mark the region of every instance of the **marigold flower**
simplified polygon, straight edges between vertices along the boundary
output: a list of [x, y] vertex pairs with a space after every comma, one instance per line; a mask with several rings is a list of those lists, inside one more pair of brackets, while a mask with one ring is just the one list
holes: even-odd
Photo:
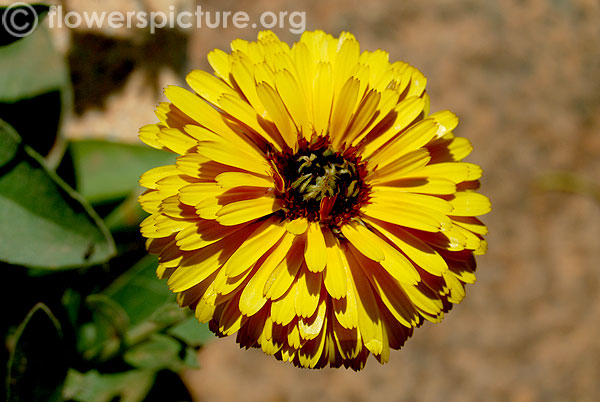
[[140, 226], [150, 252], [159, 256], [158, 277], [164, 278], [182, 306], [187, 306], [220, 337], [237, 333], [237, 342], [244, 347], [258, 347], [271, 356], [307, 368], [340, 367], [363, 368], [369, 353], [385, 364], [391, 349], [398, 349], [424, 320], [436, 322], [465, 296], [465, 284], [475, 282], [475, 255], [485, 253], [487, 228], [475, 216], [490, 212], [490, 200], [476, 192], [482, 171], [477, 165], [460, 162], [473, 149], [467, 140], [453, 135], [459, 119], [449, 110], [430, 114], [424, 74], [404, 62], [388, 62], [388, 53], [381, 50], [360, 52], [358, 41], [348, 32], [337, 38], [320, 31], [306, 32], [291, 48], [268, 31], [259, 33], [257, 42], [233, 40], [230, 54], [216, 49], [207, 56], [215, 74], [194, 70], [186, 78], [195, 93], [171, 85], [164, 90], [171, 103], [161, 103], [156, 111], [160, 122], [140, 128], [140, 138], [150, 146], [180, 154], [175, 165], [154, 168], [143, 175], [140, 184], [149, 189], [139, 198], [142, 206], [150, 215]]

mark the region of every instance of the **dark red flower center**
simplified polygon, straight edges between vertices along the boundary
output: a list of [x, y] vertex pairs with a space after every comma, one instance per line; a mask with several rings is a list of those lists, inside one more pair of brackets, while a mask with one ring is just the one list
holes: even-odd
[[278, 180], [277, 196], [284, 202], [282, 210], [286, 218], [292, 220], [303, 216], [310, 221], [319, 221], [323, 224], [334, 227], [338, 227], [358, 214], [361, 206], [368, 198], [368, 188], [364, 181], [366, 173], [365, 164], [358, 158], [353, 150], [341, 152], [334, 150], [325, 138], [320, 137], [310, 142], [301, 141], [298, 151], [294, 153], [290, 150], [279, 153], [272, 153], [271, 158]]

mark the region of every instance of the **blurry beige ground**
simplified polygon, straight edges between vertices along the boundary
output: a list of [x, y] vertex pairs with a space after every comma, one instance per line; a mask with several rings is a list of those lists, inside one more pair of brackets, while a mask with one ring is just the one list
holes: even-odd
[[[406, 60], [426, 73], [433, 110], [450, 108], [462, 118], [457, 133], [470, 139], [475, 149], [469, 160], [485, 167], [482, 191], [492, 198], [494, 211], [484, 218], [490, 229], [488, 254], [479, 258], [478, 283], [468, 288], [467, 298], [438, 325], [426, 325], [383, 367], [371, 359], [362, 373], [339, 370], [308, 371], [275, 361], [258, 351], [240, 351], [232, 339], [214, 340], [200, 354], [202, 369], [185, 377], [198, 401], [582, 401], [600, 401], [600, 204], [589, 196], [536, 190], [534, 182], [546, 173], [559, 170], [572, 171], [587, 180], [600, 184], [600, 4], [597, 0], [429, 1], [309, 1], [302, 3], [290, 0], [202, 2], [203, 10], [245, 10], [253, 17], [266, 10], [306, 11], [307, 29], [320, 28], [337, 35], [342, 29], [354, 32], [364, 49], [388, 49], [393, 60]], [[143, 69], [135, 67], [123, 85], [109, 95], [101, 108], [90, 108], [67, 123], [69, 136], [102, 136], [135, 141], [138, 126], [155, 121], [151, 110], [162, 96], [148, 85]], [[214, 47], [226, 49], [231, 38], [255, 39], [256, 29], [200, 29], [188, 34], [186, 69], [208, 68], [204, 55]], [[183, 73], [167, 66], [158, 70], [158, 86], [180, 83]], [[275, 31], [285, 40], [294, 41], [299, 37], [284, 29]], [[147, 55], [149, 63], [168, 56], [158, 50]], [[95, 2], [70, 0], [74, 7], [92, 7]], [[152, 1], [151, 7], [167, 7], [171, 2]]]

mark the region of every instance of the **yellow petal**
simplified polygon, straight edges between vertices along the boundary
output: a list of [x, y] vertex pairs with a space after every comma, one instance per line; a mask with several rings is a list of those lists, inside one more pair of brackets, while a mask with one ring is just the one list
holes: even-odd
[[398, 103], [400, 94], [396, 91], [387, 87], [387, 85], [380, 88], [381, 94], [381, 98], [374, 118], [366, 128], [362, 130], [362, 134], [359, 135], [353, 140], [352, 145], [357, 146], [364, 138], [368, 136], [377, 125], [384, 119], [391, 119], [392, 112]]
[[335, 103], [331, 117], [330, 130], [329, 134], [334, 147], [338, 147], [345, 139], [344, 135], [356, 106], [360, 83], [357, 79], [351, 78], [343, 85], [338, 98], [334, 100]]
[[338, 299], [332, 299], [332, 304], [336, 320], [345, 328], [350, 329], [358, 327], [358, 317], [356, 297], [357, 297], [355, 289], [351, 282], [351, 280], [348, 276], [351, 272], [348, 270], [347, 274], [348, 281], [347, 286], [348, 291], [346, 297]]
[[336, 346], [342, 358], [348, 360], [354, 359], [359, 353], [362, 347], [362, 340], [356, 328], [348, 329], [344, 327], [335, 319], [333, 319], [333, 330], [332, 332]]
[[423, 99], [415, 97], [405, 99], [399, 103], [394, 110], [395, 115], [395, 119], [388, 129], [383, 133], [379, 134], [376, 138], [370, 139], [367, 135], [367, 142], [366, 140], [362, 153], [363, 159], [368, 159], [375, 152], [384, 146], [384, 144], [390, 140], [400, 132], [405, 129], [422, 113], [424, 105]]
[[491, 211], [491, 202], [487, 197], [481, 194], [473, 192], [459, 192], [454, 194], [454, 198], [449, 201], [453, 208], [451, 215], [456, 216], [476, 216], [485, 214]]
[[[184, 257], [184, 253], [176, 247], [175, 243], [172, 239], [172, 236], [165, 239], [160, 239], [166, 241], [171, 240], [168, 245], [161, 250], [159, 254], [159, 265], [164, 274], [169, 273], [170, 276], [173, 272], [170, 268], [176, 267], [180, 264]], [[157, 268], [157, 273], [159, 271]]]
[[400, 61], [396, 61], [390, 64], [394, 74], [394, 81], [391, 85], [394, 89], [400, 93], [404, 93], [410, 81], [411, 75], [411, 71], [412, 67], [408, 63]]
[[[359, 82], [359, 86], [357, 100], [355, 107], [356, 112], [358, 112], [358, 108], [360, 107], [361, 101], [364, 97], [366, 92], [369, 81], [371, 66], [361, 64], [357, 64], [351, 73], [351, 76]], [[352, 115], [355, 116], [356, 114]]]
[[293, 149], [296, 149], [297, 143], [297, 130], [280, 97], [268, 83], [262, 82], [255, 86], [257, 93], [267, 112], [269, 117], [275, 124], [279, 132], [288, 146]]
[[486, 226], [478, 219], [474, 217], [470, 217], [466, 216], [467, 217], [452, 217], [452, 221], [456, 224], [472, 232], [483, 236], [487, 234], [488, 230]]
[[[254, 75], [255, 85], [261, 83], [265, 83], [269, 85], [273, 88], [277, 85], [275, 84], [274, 69], [266, 62], [262, 63], [256, 64], [253, 66], [254, 70]], [[261, 116], [265, 117], [269, 116], [266, 110], [263, 110], [263, 113], [261, 113]]]
[[175, 238], [177, 246], [183, 251], [190, 251], [200, 249], [216, 242], [234, 233], [243, 228], [243, 225], [233, 226], [223, 226], [211, 220], [201, 220], [179, 232]]
[[155, 184], [160, 180], [171, 175], [176, 175], [178, 172], [176, 166], [172, 165], [167, 165], [154, 168], [148, 171], [141, 175], [139, 183], [140, 185], [149, 189], [156, 189], [159, 187]]
[[302, 367], [309, 368], [314, 368], [317, 364], [321, 358], [324, 348], [326, 338], [325, 331], [321, 331], [316, 339], [310, 340], [305, 343], [300, 350], [298, 354], [298, 359]]
[[301, 341], [299, 332], [298, 325], [290, 325], [291, 329], [290, 327], [287, 338], [288, 344], [291, 347], [295, 349], [299, 349], [301, 345]]
[[385, 256], [381, 249], [378, 246], [378, 236], [372, 232], [362, 224], [354, 223], [349, 223], [341, 226], [341, 231], [345, 238], [364, 255], [373, 260], [378, 262], [383, 260]]
[[450, 292], [448, 299], [451, 303], [460, 303], [466, 295], [464, 287], [462, 283], [458, 279], [452, 272], [448, 271], [443, 276], [447, 286]]
[[257, 263], [253, 263], [246, 269], [236, 276], [227, 275], [227, 271], [224, 269], [220, 269], [211, 284], [212, 292], [208, 291], [203, 297], [216, 305], [221, 304], [241, 293], [249, 280], [256, 271], [257, 269]]
[[236, 296], [227, 302], [221, 316], [221, 318], [219, 321], [219, 332], [226, 336], [231, 335], [238, 331], [241, 327], [244, 321], [244, 318], [238, 308], [239, 296]]
[[159, 141], [157, 136], [160, 131], [160, 127], [156, 124], [149, 124], [142, 126], [139, 130], [138, 135], [141, 141], [154, 148], [159, 149], [166, 149], [163, 144]]
[[308, 227], [308, 221], [304, 218], [301, 217], [294, 220], [286, 223], [286, 230], [292, 234], [301, 235], [307, 231]]
[[252, 63], [243, 59], [237, 54], [231, 64], [231, 74], [235, 82], [251, 105], [253, 109], [257, 111], [258, 114], [264, 117], [265, 107], [262, 103], [257, 93], [257, 88], [254, 76], [252, 74]]
[[184, 126], [190, 124], [195, 124], [194, 120], [188, 116], [177, 107], [173, 104], [168, 102], [160, 102], [155, 111], [155, 115], [157, 116], [160, 121], [159, 126], [175, 128], [183, 131]]
[[278, 151], [282, 151], [283, 140], [279, 134], [264, 128], [265, 121], [252, 106], [245, 101], [236, 96], [232, 96], [226, 94], [219, 99], [219, 103], [222, 109], [252, 129], [261, 137], [273, 146]]
[[191, 257], [184, 259], [180, 265], [170, 277], [167, 283], [172, 291], [177, 292], [184, 291], [201, 282], [218, 270], [228, 258], [232, 255], [235, 250], [234, 246], [241, 243], [244, 237], [240, 236], [240, 240], [227, 238], [196, 251]]
[[425, 178], [430, 177], [435, 177], [451, 181], [454, 183], [460, 183], [464, 181], [470, 181], [479, 179], [481, 177], [482, 171], [480, 167], [471, 163], [457, 162], [445, 162], [441, 163], [432, 164], [420, 168], [410, 172], [406, 172], [402, 177], [421, 177]]
[[[196, 95], [182, 88], [174, 86], [168, 86], [165, 90], [165, 94], [173, 103], [177, 107], [188, 116], [212, 132], [233, 143], [245, 146], [246, 148], [252, 146], [236, 133], [226, 124], [222, 115], [216, 109], [212, 107], [206, 102]], [[194, 136], [191, 132], [190, 135]]]
[[375, 113], [381, 98], [381, 93], [372, 89], [366, 94], [358, 108], [356, 115], [353, 118], [346, 137], [346, 142], [351, 143], [367, 126], [375, 116]]
[[389, 187], [388, 191], [395, 192], [400, 196], [404, 193], [410, 192], [415, 193], [441, 195], [445, 195], [454, 194], [456, 191], [456, 184], [448, 180], [429, 177], [431, 178], [407, 178], [399, 179], [393, 182], [379, 184], [378, 187]]
[[177, 195], [173, 195], [164, 199], [161, 203], [159, 208], [161, 213], [162, 213], [173, 218], [186, 219], [192, 221], [198, 221], [198, 216], [196, 212], [195, 208], [191, 207], [180, 202]]
[[448, 139], [444, 137], [437, 140], [428, 145], [427, 147], [432, 157], [431, 164], [444, 162], [459, 161], [463, 159], [468, 155], [469, 155], [473, 148], [470, 142], [466, 138], [460, 137], [452, 137]]
[[283, 225], [276, 223], [275, 219], [271, 218], [262, 223], [247, 239], [226, 262], [223, 267], [228, 277], [234, 277], [242, 273], [252, 265], [274, 245], [279, 241], [284, 234], [285, 230]]
[[482, 255], [486, 253], [487, 251], [488, 245], [486, 240], [481, 240], [478, 248], [474, 250], [473, 249], [473, 254], [476, 255]]
[[413, 67], [413, 70], [409, 90], [406, 96], [408, 97], [413, 96], [421, 96], [425, 89], [427, 81], [426, 77], [418, 70]]
[[372, 70], [369, 80], [369, 86], [375, 88], [380, 85], [384, 87], [387, 87], [394, 76], [393, 71], [390, 65], [388, 52], [378, 49], [372, 52], [368, 51], [363, 52], [360, 56], [359, 61], [362, 64], [370, 66]]
[[198, 321], [205, 323], [209, 321], [213, 318], [215, 309], [216, 311], [216, 306], [207, 303], [202, 299], [198, 301], [195, 310], [195, 315]]
[[222, 193], [223, 189], [219, 187], [216, 183], [195, 183], [184, 186], [180, 189], [178, 194], [180, 202], [190, 206], [195, 206], [199, 203], [207, 198], [216, 199], [217, 194]]
[[286, 256], [275, 269], [265, 284], [264, 295], [268, 298], [274, 300], [282, 296], [290, 287], [294, 281], [303, 261], [303, 255], [304, 244], [302, 240], [297, 236], [290, 250]]
[[418, 313], [402, 289], [403, 284], [416, 287], [417, 283], [407, 284], [406, 281], [398, 281], [388, 269], [383, 269], [379, 264], [367, 259], [358, 253], [354, 252], [354, 255], [364, 274], [368, 279], [372, 286], [376, 295], [378, 295], [394, 316], [399, 321], [408, 328], [416, 326], [419, 321]]
[[199, 95], [214, 105], [219, 105], [218, 99], [224, 94], [227, 94], [235, 96], [239, 96], [227, 83], [209, 73], [202, 70], [192, 70], [186, 77], [186, 81], [191, 88]]
[[297, 73], [298, 83], [306, 98], [306, 104], [309, 111], [309, 118], [314, 121], [311, 108], [312, 102], [313, 84], [313, 80], [315, 76], [315, 60], [311, 57], [310, 52], [306, 44], [299, 42], [295, 42], [291, 50], [291, 57]]
[[159, 210], [160, 204], [165, 196], [158, 191], [154, 190], [147, 190], [138, 197], [138, 201], [141, 205], [142, 209], [148, 213], [153, 214], [160, 212]]
[[441, 276], [448, 268], [446, 261], [433, 249], [424, 242], [407, 232], [396, 226], [391, 225], [387, 223], [367, 218], [365, 218], [368, 223], [374, 227], [384, 235], [391, 241], [416, 264], [426, 271], [437, 276]]
[[321, 272], [325, 267], [327, 261], [327, 257], [325, 241], [319, 222], [312, 222], [308, 224], [308, 229], [306, 233], [306, 240], [304, 254], [307, 267], [312, 272]]
[[316, 73], [313, 86], [313, 101], [312, 106], [314, 131], [318, 135], [324, 135], [328, 132], [330, 118], [333, 102], [333, 88], [332, 69], [330, 63], [318, 63], [316, 69]]
[[[201, 179], [203, 179], [201, 172], [203, 166], [204, 166], [208, 163], [217, 164], [211, 160], [194, 152], [177, 157], [176, 165], [180, 173], [186, 174]], [[218, 164], [225, 168], [229, 169], [228, 166]], [[214, 176], [209, 179], [212, 180]]]
[[432, 210], [416, 209], [412, 206], [401, 206], [393, 204], [378, 203], [370, 204], [363, 207], [363, 212], [366, 216], [403, 226], [429, 232], [438, 232], [444, 224], [450, 225], [450, 220], [444, 215]]
[[185, 220], [181, 220], [175, 219], [161, 215], [152, 215], [145, 219], [141, 224], [141, 232], [144, 237], [149, 238], [155, 238], [166, 237], [172, 234], [180, 231], [186, 228], [190, 223]]
[[229, 188], [238, 187], [255, 187], [274, 188], [274, 182], [272, 177], [262, 175], [258, 175], [242, 172], [225, 172], [218, 175], [215, 179], [220, 186]]
[[400, 156], [424, 146], [433, 139], [437, 132], [438, 128], [437, 124], [431, 119], [427, 119], [417, 123], [395, 138], [378, 152], [369, 159], [369, 164], [377, 165], [381, 168], [395, 161]]
[[379, 315], [379, 307], [371, 286], [360, 265], [356, 260], [351, 251], [348, 255], [352, 280], [356, 290], [356, 298], [358, 317], [358, 327], [365, 346], [368, 350], [375, 354], [380, 354], [383, 349], [383, 327]]
[[281, 204], [279, 200], [268, 196], [264, 197], [230, 203], [224, 206], [216, 213], [217, 217], [216, 220], [222, 225], [228, 226], [240, 224], [272, 214], [281, 208]]
[[386, 256], [380, 263], [391, 276], [400, 283], [409, 284], [417, 284], [421, 279], [420, 275], [410, 261], [395, 248], [381, 238], [379, 246]]
[[357, 296], [353, 279], [347, 256], [347, 251], [343, 250], [341, 254], [342, 260], [342, 266], [345, 271], [347, 293], [346, 296], [340, 299], [332, 299], [333, 310], [337, 320], [343, 327], [348, 329], [357, 328], [358, 322], [357, 302], [356, 300]]
[[440, 129], [438, 132], [438, 138], [455, 129], [458, 124], [459, 119], [455, 114], [448, 110], [443, 110], [445, 111], [440, 111], [435, 113], [428, 116], [429, 118], [433, 118], [440, 127]]
[[424, 285], [420, 284], [419, 286], [402, 286], [404, 291], [413, 304], [417, 307], [425, 318], [431, 321], [438, 322], [443, 314], [442, 310], [443, 306], [442, 302], [436, 294]]
[[413, 206], [417, 209], [424, 208], [448, 214], [453, 210], [452, 205], [447, 201], [441, 198], [429, 195], [409, 193], [401, 193], [399, 196], [398, 191], [391, 187], [378, 187], [373, 188], [371, 202], [375, 203], [392, 204], [400, 206]]
[[285, 294], [276, 300], [272, 301], [271, 306], [271, 316], [274, 322], [280, 325], [288, 325], [296, 316], [295, 304], [298, 282], [295, 282], [285, 293]]
[[419, 315], [411, 300], [408, 297], [400, 286], [398, 282], [393, 281], [393, 279], [383, 277], [379, 280], [379, 275], [372, 275], [372, 279], [375, 286], [381, 299], [390, 312], [399, 323], [408, 328], [419, 326], [420, 320]]
[[325, 317], [326, 309], [327, 305], [325, 296], [320, 301], [318, 308], [315, 312], [312, 317], [306, 319], [302, 318], [299, 320], [298, 325], [300, 331], [300, 335], [303, 339], [308, 340], [316, 338], [322, 330], [325, 322]]
[[419, 171], [428, 164], [431, 159], [429, 152], [425, 149], [419, 149], [401, 156], [393, 163], [381, 168], [375, 167], [375, 169], [368, 177], [370, 183], [374, 184], [379, 183], [386, 183], [400, 179], [409, 175], [414, 176], [413, 170]]
[[188, 152], [198, 144], [196, 140], [180, 130], [176, 128], [162, 128], [156, 135], [157, 141], [169, 150], [170, 150], [181, 155]]
[[335, 299], [339, 299], [346, 296], [347, 292], [347, 283], [346, 272], [348, 267], [343, 265], [348, 263], [343, 255], [340, 244], [331, 231], [328, 229], [323, 231], [324, 236], [327, 248], [327, 265], [324, 271], [324, 284], [330, 296]]
[[[353, 36], [353, 35], [347, 32], [343, 32], [338, 39], [337, 54], [331, 61], [334, 68], [334, 81], [335, 97], [341, 96], [340, 93], [344, 90], [342, 89], [358, 62], [360, 50], [359, 44]], [[355, 105], [349, 105], [352, 107]]]
[[230, 58], [230, 55], [219, 49], [215, 49], [208, 53], [207, 58], [209, 63], [217, 75], [222, 79], [229, 83], [229, 73], [231, 69], [229, 58]]
[[267, 300], [263, 293], [263, 290], [268, 279], [277, 265], [281, 262], [291, 247], [294, 236], [286, 234], [262, 264], [250, 280], [242, 292], [239, 303], [240, 311], [247, 316], [254, 315], [263, 307]]
[[312, 133], [312, 128], [308, 116], [308, 112], [306, 106], [306, 100], [303, 93], [295, 79], [288, 70], [275, 72], [275, 78], [276, 88], [285, 106], [293, 120], [297, 128], [303, 136], [309, 138]]
[[157, 181], [156, 184], [159, 191], [164, 197], [169, 197], [169, 196], [178, 194], [182, 188], [192, 183], [196, 183], [198, 180], [194, 178], [188, 176], [182, 175], [170, 175], [172, 176], [167, 176]]
[[264, 324], [263, 329], [258, 341], [264, 353], [268, 355], [273, 355], [279, 351], [282, 347], [282, 343], [276, 341], [280, 339], [273, 339], [273, 323], [271, 318], [267, 317]]
[[480, 237], [468, 230], [456, 224], [452, 224], [448, 229], [454, 232], [458, 232], [465, 240], [464, 244], [464, 248], [472, 250], [476, 250], [480, 248], [481, 241]]
[[322, 273], [313, 273], [305, 269], [301, 269], [297, 281], [297, 288], [295, 304], [296, 315], [307, 318], [313, 315], [317, 307], [319, 301], [322, 279]]
[[271, 170], [271, 168], [266, 161], [267, 160], [257, 158], [238, 149], [233, 149], [220, 141], [202, 141], [198, 146], [197, 151], [199, 154], [210, 159], [223, 164], [235, 167], [262, 175], [267, 175]]

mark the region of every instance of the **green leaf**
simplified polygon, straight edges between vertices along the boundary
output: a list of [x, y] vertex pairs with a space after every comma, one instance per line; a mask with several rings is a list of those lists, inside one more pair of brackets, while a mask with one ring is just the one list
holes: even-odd
[[8, 402], [17, 401], [56, 401], [60, 400], [62, 384], [65, 378], [68, 366], [67, 353], [62, 337], [61, 325], [45, 304], [38, 303], [30, 310], [22, 324], [18, 327], [15, 337], [14, 347], [11, 352], [8, 364], [7, 389], [7, 398]]
[[129, 319], [126, 313], [120, 305], [108, 297], [102, 294], [93, 294], [86, 297], [86, 305], [92, 312], [92, 321], [81, 326], [78, 333], [77, 346], [83, 358], [87, 360], [97, 359], [100, 361], [106, 361], [116, 355], [121, 349], [122, 343], [129, 325]]
[[140, 187], [139, 191], [132, 192], [127, 198], [111, 211], [104, 221], [109, 230], [113, 233], [121, 231], [133, 230], [138, 231], [140, 222], [149, 215], [141, 207], [138, 201], [138, 197], [142, 193], [142, 189]]
[[179, 353], [182, 345], [171, 337], [160, 334], [153, 334], [149, 339], [127, 350], [123, 357], [125, 361], [132, 366], [138, 368], [143, 368], [157, 370], [164, 368], [168, 368], [176, 370], [180, 367]]
[[[67, 316], [72, 326], [76, 326], [79, 315], [79, 311], [82, 303], [82, 295], [78, 292], [71, 288], [65, 290], [60, 301], [65, 309]], [[47, 272], [46, 270], [42, 272]]]
[[74, 191], [53, 172], [46, 168], [42, 158], [29, 147], [21, 143], [20, 139], [11, 127], [0, 119], [0, 190], [0, 248], [0, 261], [37, 268], [52, 269], [76, 268], [105, 262], [114, 255], [115, 247], [111, 236], [97, 215], [82, 197]]
[[182, 359], [182, 363], [185, 367], [195, 369], [201, 368], [200, 367], [198, 360], [198, 349], [190, 346], [187, 346], [185, 350], [185, 355], [183, 361]]
[[86, 305], [97, 315], [101, 318], [109, 322], [112, 327], [114, 327], [116, 333], [120, 334], [124, 334], [129, 325], [129, 318], [128, 316], [121, 306], [112, 299], [105, 295], [101, 294], [91, 294], [86, 299]]
[[197, 319], [193, 316], [172, 327], [168, 330], [168, 334], [172, 335], [186, 343], [188, 345], [195, 347], [200, 346], [215, 337], [208, 327], [208, 325], [203, 323], [199, 323]]
[[98, 140], [81, 140], [70, 143], [70, 149], [76, 174], [76, 188], [90, 203], [94, 204], [112, 201], [125, 197], [137, 188], [140, 175], [146, 171], [161, 165], [174, 164], [175, 156], [167, 152], [139, 145], [118, 143]]
[[109, 402], [115, 400], [122, 402], [139, 402], [144, 400], [144, 398], [153, 385], [156, 374], [153, 370], [133, 370], [121, 373], [111, 374], [101, 374], [95, 370], [89, 371], [84, 374], [72, 369], [69, 370], [63, 394], [64, 399], [80, 402]]
[[0, 27], [0, 46], [5, 46], [13, 43], [26, 37], [37, 28], [50, 9], [50, 6], [45, 4], [26, 4], [17, 2], [13, 2], [13, 4], [8, 6], [0, 6], [0, 17], [3, 23]]
[[21, 144], [20, 138], [19, 136], [10, 125], [0, 119], [0, 168], [4, 167], [7, 164], [14, 158], [17, 153]]
[[149, 318], [158, 310], [167, 304], [175, 305], [175, 296], [168, 288], [165, 282], [158, 279], [155, 272], [157, 267], [157, 258], [151, 255], [147, 255], [127, 271], [116, 279], [110, 286], [105, 289], [103, 293], [118, 303], [127, 313], [130, 319], [130, 324], [134, 326]]
[[68, 85], [69, 77], [64, 58], [54, 47], [49, 29], [43, 24], [39, 24], [38, 28], [28, 36], [14, 42], [9, 45], [0, 47], [0, 89], [0, 102], [10, 103], [25, 98], [30, 98], [54, 90], [59, 90]]
[[[46, 158], [48, 166], [55, 168], [64, 154], [65, 142], [60, 132], [64, 117], [72, 110], [73, 96], [69, 73], [64, 55], [53, 44], [53, 38], [47, 25], [41, 23], [50, 6], [42, 4], [18, 5], [18, 1], [7, 10], [0, 8], [0, 16], [8, 18], [7, 24], [0, 24], [0, 88], [0, 118], [8, 122], [18, 131], [24, 142]], [[16, 38], [7, 33], [1, 34], [5, 28], [10, 31], [12, 18], [21, 27], [37, 27], [33, 32], [23, 38]], [[20, 32], [26, 34], [27, 28]]]

